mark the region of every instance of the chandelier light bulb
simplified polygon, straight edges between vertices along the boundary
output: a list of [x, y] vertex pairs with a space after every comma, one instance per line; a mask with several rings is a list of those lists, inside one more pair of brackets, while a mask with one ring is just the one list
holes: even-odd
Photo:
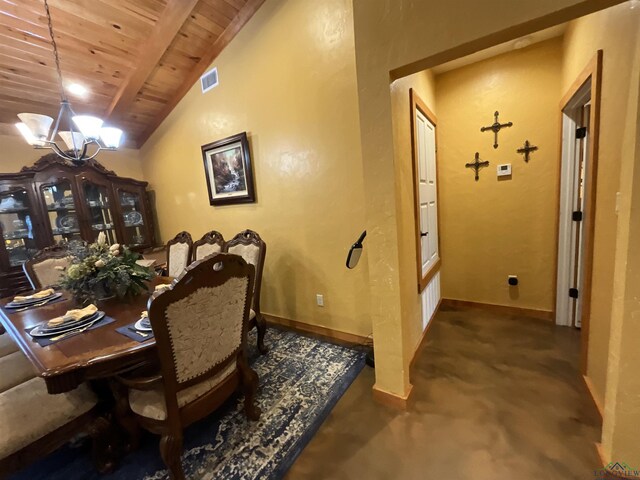
[[57, 132], [70, 150], [76, 151], [81, 150], [84, 146], [85, 139], [82, 133], [78, 132], [64, 131]]
[[41, 141], [47, 139], [51, 126], [53, 122], [53, 118], [45, 115], [30, 113], [19, 113], [18, 117], [30, 132], [35, 139]]
[[15, 125], [24, 138], [30, 145], [35, 146], [42, 146], [43, 142], [37, 139], [32, 133], [25, 123], [21, 122], [15, 123]]
[[120, 129], [112, 127], [103, 127], [100, 131], [100, 137], [102, 141], [107, 148], [119, 148], [123, 135], [123, 131]]
[[96, 140], [100, 138], [100, 132], [103, 122], [103, 120], [97, 117], [86, 115], [77, 115], [71, 118], [85, 138], [92, 140]]

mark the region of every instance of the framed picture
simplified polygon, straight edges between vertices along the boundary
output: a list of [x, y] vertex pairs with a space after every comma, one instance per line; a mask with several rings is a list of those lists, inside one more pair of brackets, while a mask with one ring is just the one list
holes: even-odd
[[209, 196], [210, 205], [227, 205], [241, 203], [250, 203], [255, 202], [255, 197], [251, 159], [246, 131], [242, 133], [201, 146]]

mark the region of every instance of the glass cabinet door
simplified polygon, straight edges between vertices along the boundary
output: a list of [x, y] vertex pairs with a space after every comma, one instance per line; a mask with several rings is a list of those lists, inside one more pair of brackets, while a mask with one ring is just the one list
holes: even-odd
[[75, 203], [74, 193], [71, 184], [71, 180], [64, 179], [52, 184], [43, 185], [40, 189], [43, 200], [47, 211], [47, 215], [53, 236], [54, 244], [61, 241], [82, 240], [78, 214]]
[[138, 192], [129, 191], [118, 189], [119, 212], [121, 212], [124, 229], [124, 234], [123, 243], [130, 247], [134, 247], [148, 244], [150, 240], [147, 236], [147, 227], [145, 226], [144, 209], [142, 202], [141, 194]]
[[17, 266], [23, 263], [31, 257], [37, 251], [37, 247], [34, 232], [34, 222], [28, 193], [25, 188], [17, 188], [10, 191], [0, 193], [0, 227], [10, 266]]
[[110, 201], [109, 197], [110, 190], [107, 186], [94, 183], [85, 179], [82, 183], [82, 191], [86, 209], [88, 213], [88, 221], [91, 237], [87, 240], [91, 242], [96, 241], [100, 232], [106, 233], [107, 244], [117, 243], [114, 219], [110, 207]]

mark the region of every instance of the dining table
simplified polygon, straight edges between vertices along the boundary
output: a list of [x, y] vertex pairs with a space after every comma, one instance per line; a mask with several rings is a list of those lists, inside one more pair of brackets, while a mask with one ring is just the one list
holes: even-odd
[[41, 346], [29, 333], [32, 327], [64, 314], [71, 309], [79, 307], [69, 293], [63, 292], [63, 301], [55, 301], [38, 307], [17, 311], [4, 308], [13, 298], [0, 299], [0, 321], [7, 334], [11, 336], [32, 364], [37, 375], [44, 379], [49, 393], [54, 394], [67, 392], [90, 380], [106, 379], [118, 374], [152, 362], [156, 359], [155, 340], [151, 334], [145, 341], [138, 341], [121, 334], [117, 329], [131, 324], [140, 319], [142, 311], [146, 310], [148, 301], [155, 285], [164, 282], [159, 276], [150, 282], [148, 291], [130, 300], [121, 300], [113, 299], [99, 303], [98, 308], [114, 321], [61, 339], [49, 345]]

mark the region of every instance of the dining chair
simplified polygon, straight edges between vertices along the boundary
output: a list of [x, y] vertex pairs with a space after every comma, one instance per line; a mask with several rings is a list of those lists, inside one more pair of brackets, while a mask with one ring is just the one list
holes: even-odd
[[178, 277], [190, 263], [192, 252], [193, 243], [191, 235], [185, 231], [179, 233], [172, 239], [167, 242], [167, 273], [169, 277]]
[[34, 291], [45, 287], [53, 287], [58, 286], [62, 276], [70, 264], [72, 259], [66, 246], [58, 245], [43, 248], [39, 251], [30, 259], [23, 263], [23, 269]]
[[95, 452], [107, 446], [103, 443], [109, 438], [105, 434], [109, 424], [99, 416], [100, 412], [97, 398], [93, 391], [85, 384], [70, 392], [52, 395], [48, 393], [45, 381], [41, 378], [34, 378], [0, 393], [0, 423], [2, 430], [0, 437], [0, 478], [4, 478], [54, 451], [74, 438], [87, 433], [93, 438]]
[[184, 479], [180, 458], [183, 447], [183, 431], [185, 427], [205, 417], [215, 410], [240, 386], [244, 393], [244, 412], [250, 420], [258, 420], [261, 411], [255, 404], [258, 378], [247, 362], [247, 338], [251, 291], [253, 287], [254, 267], [248, 264], [239, 256], [220, 253], [192, 263], [170, 288], [153, 294], [148, 305], [149, 318], [155, 337], [160, 366], [159, 374], [148, 377], [134, 378], [120, 377], [120, 381], [129, 387], [129, 405], [143, 428], [161, 436], [160, 453], [173, 479]]
[[0, 393], [4, 392], [22, 383], [35, 377], [36, 373], [30, 360], [26, 357], [22, 351], [15, 351], [0, 358]]
[[193, 244], [193, 261], [198, 261], [210, 255], [223, 251], [225, 242], [222, 234], [214, 230], [212, 230], [203, 235], [200, 239]]
[[255, 278], [254, 289], [252, 293], [252, 308], [250, 313], [249, 328], [257, 327], [257, 346], [261, 354], [266, 354], [268, 350], [264, 343], [264, 339], [266, 332], [266, 322], [261, 312], [260, 305], [260, 296], [263, 270], [266, 254], [266, 244], [261, 238], [257, 232], [248, 229], [239, 233], [232, 239], [226, 243], [224, 251], [242, 256], [246, 262], [252, 264], [255, 268]]

